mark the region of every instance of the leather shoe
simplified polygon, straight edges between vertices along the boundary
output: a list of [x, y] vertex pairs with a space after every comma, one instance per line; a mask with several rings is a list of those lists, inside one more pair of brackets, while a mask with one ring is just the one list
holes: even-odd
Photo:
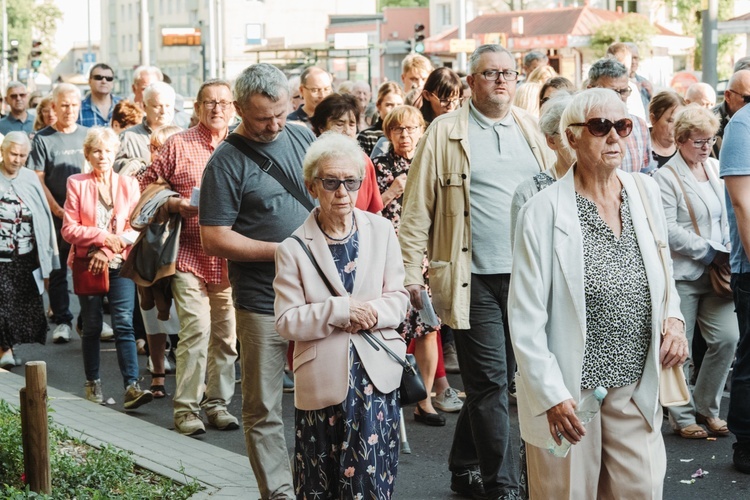
[[443, 426], [447, 423], [444, 417], [438, 413], [427, 413], [417, 404], [416, 408], [416, 412], [414, 414], [414, 418], [416, 422], [420, 422], [430, 426]]
[[486, 498], [483, 482], [479, 468], [466, 469], [462, 471], [453, 471], [451, 475], [451, 490], [461, 496], [474, 499], [482, 499]]
[[735, 469], [746, 474], [750, 474], [750, 444], [737, 442], [733, 444], [733, 462]]

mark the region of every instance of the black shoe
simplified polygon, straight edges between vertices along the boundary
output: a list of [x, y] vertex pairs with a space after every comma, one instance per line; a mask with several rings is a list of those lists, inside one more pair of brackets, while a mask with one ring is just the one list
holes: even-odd
[[479, 468], [478, 467], [457, 472], [452, 472], [451, 479], [451, 490], [464, 497], [475, 499], [484, 499], [485, 497], [483, 482]]
[[733, 462], [736, 469], [741, 472], [746, 474], [750, 474], [750, 443], [734, 443], [733, 446], [734, 451], [733, 458]]
[[426, 413], [417, 403], [416, 410], [418, 410], [414, 414], [414, 420], [425, 424], [429, 426], [444, 426], [446, 423], [445, 417], [438, 413]]

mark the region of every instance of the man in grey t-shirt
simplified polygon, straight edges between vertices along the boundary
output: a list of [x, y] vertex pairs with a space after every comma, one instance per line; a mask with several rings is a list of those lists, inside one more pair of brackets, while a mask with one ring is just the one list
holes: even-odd
[[57, 116], [57, 122], [53, 125], [45, 128], [35, 135], [27, 164], [28, 168], [37, 172], [40, 178], [52, 212], [57, 236], [61, 268], [50, 272], [48, 293], [53, 314], [52, 321], [58, 325], [53, 332], [53, 342], [58, 343], [67, 343], [70, 339], [73, 316], [69, 308], [69, 301], [66, 260], [71, 247], [60, 235], [63, 220], [67, 181], [70, 176], [81, 172], [85, 163], [83, 145], [88, 129], [76, 124], [81, 102], [80, 91], [74, 85], [63, 83], [57, 86], [53, 92], [53, 108]]
[[[309, 212], [270, 175], [232, 145], [225, 141], [215, 151], [205, 168], [200, 191], [199, 220], [204, 251], [209, 255], [224, 257], [229, 260], [229, 276], [232, 286], [242, 367], [242, 414], [248, 455], [263, 498], [293, 498], [294, 494], [281, 414], [282, 378], [288, 343], [275, 332], [273, 301], [274, 256], [277, 245], [303, 223]], [[285, 125], [289, 96], [287, 80], [281, 71], [270, 65], [260, 63], [247, 68], [234, 83], [235, 107], [242, 121], [235, 131], [249, 146], [272, 159], [302, 193], [307, 193], [302, 178], [302, 163], [306, 150], [316, 137], [303, 126]]]

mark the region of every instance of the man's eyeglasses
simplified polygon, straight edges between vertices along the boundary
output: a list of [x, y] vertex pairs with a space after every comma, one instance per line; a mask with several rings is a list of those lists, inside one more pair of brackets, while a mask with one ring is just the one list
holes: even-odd
[[512, 70], [487, 70], [480, 73], [474, 73], [482, 75], [485, 80], [489, 81], [496, 82], [501, 74], [505, 81], [516, 81], [520, 72]]
[[395, 127], [390, 127], [390, 131], [396, 135], [400, 135], [404, 133], [405, 132], [410, 135], [416, 132], [419, 127], [417, 126], [393, 126]]
[[335, 192], [343, 184], [346, 190], [350, 192], [359, 190], [362, 183], [362, 179], [346, 179], [324, 178], [316, 177], [316, 179], [320, 181], [323, 188], [327, 191]]
[[568, 126], [585, 126], [592, 135], [596, 137], [604, 137], [614, 128], [619, 137], [628, 137], [632, 131], [633, 123], [631, 119], [623, 119], [613, 122], [607, 119], [601, 118], [593, 118], [584, 123], [573, 123]]
[[693, 145], [696, 149], [702, 149], [706, 146], [712, 147], [710, 146], [712, 146], [716, 143], [717, 139], [716, 137], [712, 137], [708, 139], [698, 140], [693, 140], [691, 141]]
[[98, 81], [104, 80], [108, 82], [113, 82], [115, 78], [113, 77], [115, 76], [108, 76], [102, 75], [96, 74], [98, 75], [93, 75], [92, 78], [93, 80]]
[[226, 110], [228, 108], [232, 105], [232, 101], [217, 101], [213, 100], [215, 101], [203, 101], [202, 104], [205, 108], [210, 110], [215, 108], [218, 104], [220, 106], [222, 110]]
[[612, 90], [621, 96], [629, 96], [633, 90], [629, 87], [626, 88], [622, 89], [610, 89]]
[[750, 95], [744, 95], [731, 89], [727, 89], [728, 91], [733, 93], [739, 96], [743, 99], [744, 103], [750, 103]]
[[432, 95], [439, 100], [440, 105], [444, 108], [448, 108], [454, 106], [458, 104], [460, 99], [457, 97], [446, 98], [444, 99], [438, 97], [435, 93], [431, 92], [428, 92]]
[[304, 88], [314, 95], [326, 94], [330, 94], [333, 88], [329, 87], [319, 88], [310, 88], [305, 86]]
[[13, 100], [18, 99], [24, 99], [26, 98], [28, 94], [26, 93], [21, 93], [19, 94], [10, 94], [8, 97]]

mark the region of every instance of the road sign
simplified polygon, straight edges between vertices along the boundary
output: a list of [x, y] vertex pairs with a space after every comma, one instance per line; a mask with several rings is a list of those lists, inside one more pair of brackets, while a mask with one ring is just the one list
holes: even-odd
[[201, 30], [197, 28], [162, 28], [161, 30], [163, 46], [197, 46], [201, 44]]
[[92, 63], [92, 64], [96, 62], [96, 54], [92, 52], [87, 52], [83, 54], [83, 62], [86, 63]]

